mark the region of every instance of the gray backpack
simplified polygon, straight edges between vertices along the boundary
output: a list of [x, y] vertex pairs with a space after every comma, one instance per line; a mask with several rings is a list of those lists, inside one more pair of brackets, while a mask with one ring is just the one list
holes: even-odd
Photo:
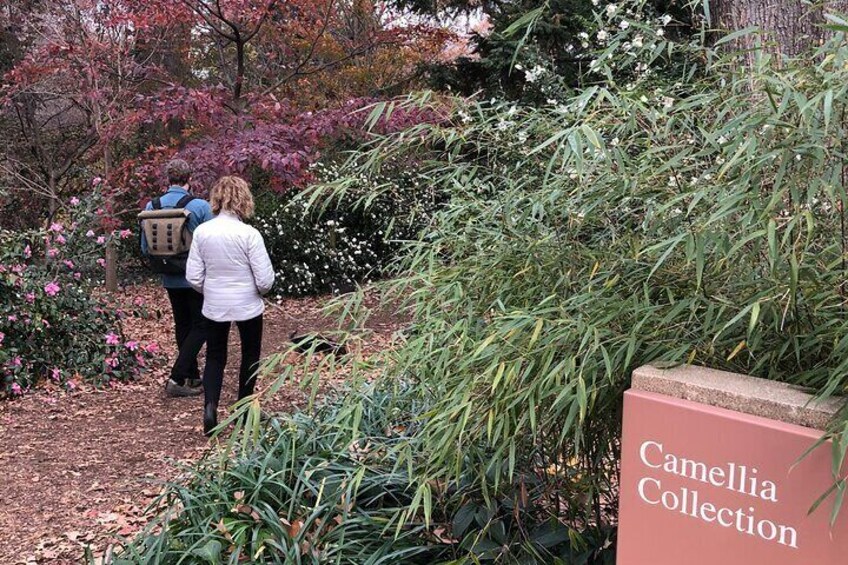
[[184, 207], [196, 197], [191, 195], [186, 195], [179, 200], [174, 207], [162, 208], [161, 198], [155, 198], [152, 202], [152, 210], [145, 210], [138, 215], [142, 231], [147, 243], [149, 264], [153, 272], [164, 274], [185, 274], [188, 255], [192, 240], [192, 234], [189, 228], [189, 219], [191, 212]]

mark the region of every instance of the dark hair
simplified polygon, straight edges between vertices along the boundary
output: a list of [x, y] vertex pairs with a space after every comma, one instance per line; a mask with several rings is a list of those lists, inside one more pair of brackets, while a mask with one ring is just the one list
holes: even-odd
[[179, 185], [181, 186], [187, 184], [191, 177], [192, 170], [189, 164], [185, 160], [179, 159], [173, 159], [166, 166], [165, 171], [168, 177], [168, 180], [171, 185]]

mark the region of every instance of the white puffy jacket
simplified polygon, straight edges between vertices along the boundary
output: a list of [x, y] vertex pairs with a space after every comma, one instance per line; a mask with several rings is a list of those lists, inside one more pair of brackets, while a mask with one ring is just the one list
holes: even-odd
[[203, 313], [206, 318], [220, 322], [249, 320], [264, 312], [264, 304], [261, 297], [271, 289], [274, 281], [274, 272], [261, 234], [254, 228], [244, 223], [235, 215], [223, 210], [217, 217], [198, 226], [194, 233], [187, 264], [186, 278], [193, 288], [204, 295]]

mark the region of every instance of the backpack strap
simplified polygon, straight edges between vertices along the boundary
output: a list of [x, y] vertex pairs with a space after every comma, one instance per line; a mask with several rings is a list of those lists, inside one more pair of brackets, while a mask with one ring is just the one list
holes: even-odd
[[153, 199], [152, 204], [152, 209], [154, 210], [158, 210], [162, 209], [161, 198], [162, 197], [157, 197]]
[[191, 194], [187, 194], [180, 199], [173, 208], [180, 209], [185, 208], [187, 204], [197, 198]]

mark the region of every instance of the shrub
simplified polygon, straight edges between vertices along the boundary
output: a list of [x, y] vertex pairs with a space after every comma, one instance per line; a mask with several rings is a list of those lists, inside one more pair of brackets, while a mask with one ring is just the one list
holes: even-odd
[[81, 380], [99, 385], [132, 378], [145, 369], [153, 359], [155, 345], [146, 346], [124, 338], [120, 320], [127, 315], [142, 315], [142, 310], [125, 312], [96, 297], [95, 288], [90, 278], [100, 267], [103, 246], [110, 235], [97, 234], [89, 221], [93, 216], [92, 212], [79, 212], [71, 222], [54, 222], [48, 230], [21, 232], [0, 231], [0, 375], [2, 379], [0, 396], [20, 396], [44, 378], [73, 389]]
[[[414, 444], [425, 454], [413, 477], [416, 493], [406, 516], [414, 517], [445, 504], [441, 494], [470, 481], [485, 494], [488, 509], [528, 484], [526, 501], [539, 512], [519, 515], [518, 542], [507, 549], [509, 559], [529, 559], [530, 531], [550, 519], [599, 541], [616, 522], [622, 396], [634, 368], [646, 364], [698, 364], [811, 387], [823, 398], [848, 389], [845, 290], [846, 269], [844, 112], [848, 105], [847, 26], [815, 54], [774, 64], [765, 52], [756, 53], [754, 68], [703, 45], [667, 41], [658, 22], [619, 8], [601, 14], [610, 38], [589, 69], [586, 87], [572, 98], [541, 108], [499, 102], [467, 103], [452, 122], [387, 137], [353, 162], [349, 176], [380, 174], [381, 162], [415, 153], [424, 165], [421, 175], [452, 198], [436, 215], [427, 239], [411, 245], [402, 276], [385, 286], [390, 304], [403, 299], [414, 326], [405, 344], [389, 356], [378, 381], [410, 384], [424, 409]], [[847, 408], [827, 436], [834, 439], [835, 469], [839, 469], [848, 449]], [[648, 72], [661, 55], [689, 63], [669, 68], [667, 77]], [[836, 476], [835, 503], [837, 509], [847, 482]], [[620, 87], [613, 81], [613, 70], [630, 81]], [[343, 188], [338, 183], [323, 190], [331, 197]], [[478, 469], [469, 479], [459, 471]]]
[[[373, 178], [346, 179], [344, 193], [320, 206], [309, 206], [309, 193], [278, 195], [267, 193], [260, 199], [254, 224], [262, 233], [277, 275], [275, 290], [276, 297], [352, 291], [358, 284], [378, 279], [389, 272], [403, 241], [414, 238], [440, 203], [440, 196], [413, 171], [394, 170]], [[340, 168], [337, 163], [318, 163], [313, 168], [313, 173], [326, 182], [339, 180]], [[373, 199], [378, 187], [380, 196]]]
[[[764, 52], [754, 54], [755, 66], [748, 70], [732, 57], [700, 45], [667, 41], [656, 22], [633, 16], [631, 4], [603, 14], [610, 38], [592, 65], [586, 82], [621, 72], [633, 77], [626, 86], [591, 84], [574, 97], [541, 109], [498, 102], [466, 103], [451, 124], [430, 125], [387, 137], [352, 160], [350, 170], [335, 183], [311, 190], [313, 200], [333, 199], [344, 193], [346, 179], [377, 178], [385, 161], [416, 154], [421, 176], [452, 198], [438, 211], [426, 236], [410, 245], [398, 279], [381, 284], [388, 304], [401, 303], [414, 322], [398, 348], [364, 366], [352, 364], [352, 380], [360, 394], [349, 393], [329, 426], [363, 439], [372, 432], [362, 424], [369, 388], [402, 392], [409, 417], [404, 434], [384, 451], [408, 474], [410, 502], [390, 522], [396, 533], [422, 522], [442, 526], [468, 523], [467, 500], [479, 505], [483, 519], [445, 543], [459, 560], [513, 563], [604, 563], [612, 559], [617, 511], [617, 483], [622, 397], [634, 368], [649, 363], [694, 363], [812, 387], [824, 398], [848, 389], [845, 290], [846, 268], [844, 111], [848, 108], [848, 25], [814, 54], [774, 64]], [[845, 410], [826, 437], [834, 438], [834, 468], [839, 470], [848, 448]], [[645, 72], [657, 58], [669, 53], [688, 61], [666, 79]], [[344, 316], [364, 321], [361, 296], [343, 306]], [[847, 484], [836, 476], [836, 510]], [[556, 524], [551, 547], [545, 528]], [[300, 380], [313, 386], [317, 374]]]

